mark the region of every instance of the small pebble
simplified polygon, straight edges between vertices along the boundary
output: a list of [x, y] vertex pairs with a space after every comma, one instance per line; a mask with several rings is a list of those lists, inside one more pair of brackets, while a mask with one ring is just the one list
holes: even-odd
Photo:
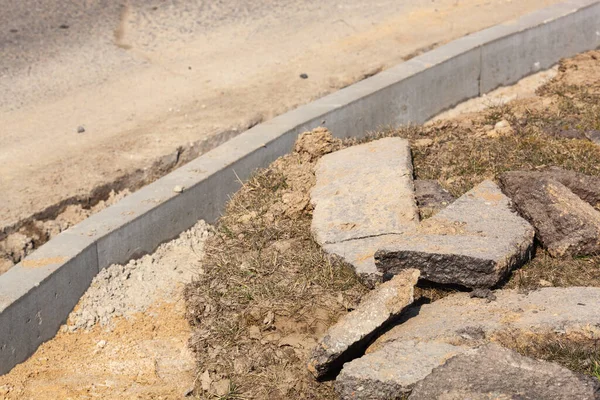
[[173, 190], [174, 190], [174, 192], [178, 193], [182, 193], [184, 191], [184, 187], [179, 185], [175, 186]]
[[77, 131], [77, 133], [83, 133], [85, 132], [85, 128], [82, 126], [78, 126]]
[[305, 73], [301, 73], [303, 74], [300, 74], [300, 78], [305, 79], [309, 78], [307, 77], [309, 76]]

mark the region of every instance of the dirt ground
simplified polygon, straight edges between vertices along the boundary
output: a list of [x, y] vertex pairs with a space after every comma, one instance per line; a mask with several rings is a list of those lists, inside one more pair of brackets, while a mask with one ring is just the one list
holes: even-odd
[[[10, 233], [22, 234], [12, 241], [25, 241], [25, 251], [4, 251], [0, 270], [7, 268], [49, 237], [44, 226], [40, 233], [37, 221], [55, 221], [68, 205], [80, 205], [83, 211], [94, 211], [97, 202], [109, 199], [110, 193], [136, 189], [255, 124], [382, 70], [433, 46], [523, 14], [560, 0], [438, 0], [359, 2], [311, 1], [236, 1], [206, 2], [164, 1], [91, 2], [53, 1], [44, 3], [4, 1], [0, 20], [7, 29], [0, 32], [0, 96], [0, 193], [0, 239]], [[30, 10], [47, 7], [39, 18]], [[305, 72], [309, 79], [299, 78]]]
[[[366, 290], [344, 263], [327, 257], [310, 235], [311, 212], [308, 193], [314, 182], [313, 166], [321, 155], [352, 144], [331, 138], [323, 129], [301, 137], [293, 153], [274, 162], [269, 168], [258, 172], [231, 200], [212, 237], [205, 227], [190, 231], [148, 256], [98, 277], [58, 336], [45, 344], [28, 360], [0, 379], [0, 395], [10, 399], [99, 398], [181, 398], [185, 392], [196, 398], [335, 399], [331, 382], [316, 383], [305, 367], [306, 357], [320, 335], [339, 317], [355, 307]], [[411, 140], [416, 178], [437, 180], [457, 197], [484, 179], [510, 169], [555, 165], [600, 176], [600, 147], [579, 135], [600, 127], [600, 52], [593, 51], [560, 63], [556, 77], [537, 90], [537, 95], [471, 114], [459, 114], [454, 119], [432, 122], [422, 127], [408, 127], [371, 136], [368, 141], [384, 135], [404, 136]], [[527, 289], [543, 286], [600, 286], [600, 256], [555, 261], [538, 248], [536, 259], [515, 273], [505, 286]], [[600, 357], [597, 346], [575, 346], [550, 337], [547, 341], [515, 342], [513, 347], [525, 354], [550, 359], [584, 373], [597, 374]], [[102, 295], [113, 299], [126, 292], [168, 286], [171, 292], [145, 291], [155, 297], [139, 311], [120, 315], [117, 311], [135, 307], [127, 301], [99, 312], [111, 315], [111, 323], [103, 326], [100, 318], [83, 313], [87, 309], [106, 305]], [[450, 292], [441, 288], [420, 287], [415, 294], [423, 301], [434, 301]], [[132, 290], [125, 285], [102, 285], [104, 279], [128, 279], [141, 285]], [[193, 274], [197, 278], [185, 288], [186, 303], [182, 302], [181, 287]], [[187, 270], [180, 280], [169, 278], [178, 267]], [[148, 287], [140, 276], [150, 276]], [[76, 323], [81, 318], [94, 324]], [[162, 269], [172, 271], [161, 276]]]
[[203, 245], [212, 232], [208, 225], [201, 221], [178, 238], [159, 247], [156, 252], [124, 265], [114, 265], [102, 271], [94, 280], [56, 337], [42, 345], [31, 358], [0, 378], [0, 398], [15, 399], [180, 399], [193, 387], [195, 376], [194, 358], [188, 346], [191, 329], [185, 317], [185, 304], [182, 294], [183, 286], [202, 271]]

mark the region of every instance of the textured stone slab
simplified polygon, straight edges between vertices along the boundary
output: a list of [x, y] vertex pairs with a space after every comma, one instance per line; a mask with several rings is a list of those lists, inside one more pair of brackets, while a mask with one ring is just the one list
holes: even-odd
[[414, 197], [411, 154], [408, 141], [400, 138], [385, 138], [376, 141], [352, 147], [326, 155], [319, 160], [315, 169], [316, 184], [311, 193], [311, 201], [314, 206], [312, 229], [316, 241], [322, 245], [386, 234], [401, 233], [414, 228], [418, 222], [418, 213]]
[[435, 180], [414, 180], [415, 192], [415, 197], [421, 218], [427, 218], [445, 208], [456, 199]]
[[534, 230], [528, 222], [512, 211], [510, 199], [501, 192], [497, 185], [490, 181], [484, 181], [472, 190], [462, 196], [449, 206], [421, 224], [417, 232], [399, 235], [375, 253], [375, 263], [378, 270], [383, 273], [395, 274], [407, 268], [418, 268], [421, 272], [421, 278], [444, 284], [456, 284], [474, 288], [479, 287], [492, 287], [508, 275], [510, 271], [529, 260], [533, 244]]
[[[512, 198], [518, 211], [534, 225], [539, 239], [542, 244], [553, 257], [589, 255], [600, 251], [600, 214], [590, 203], [597, 205], [599, 200], [596, 192], [600, 189], [600, 179], [561, 170], [553, 170], [557, 173], [552, 171], [538, 172], [518, 171], [501, 174], [500, 181], [504, 192]], [[575, 191], [587, 200], [586, 202], [572, 191]]]
[[343, 317], [327, 331], [325, 335], [319, 342], [314, 350], [308, 363], [309, 370], [318, 378], [325, 376], [331, 371], [338, 368], [354, 354], [364, 349], [368, 342], [379, 330], [396, 317], [408, 306], [413, 303], [414, 286], [417, 282], [419, 275], [418, 270], [408, 270], [396, 276], [391, 280], [381, 285], [375, 290], [367, 294], [356, 309]]
[[434, 370], [432, 374], [417, 384], [409, 398], [411, 400], [427, 400], [436, 399], [453, 400], [524, 399], [547, 400], [596, 400], [600, 398], [600, 386], [597, 380], [573, 372], [554, 363], [524, 357], [515, 352], [496, 345], [487, 345], [482, 347], [460, 354]]
[[378, 400], [397, 399], [403, 394], [408, 394], [414, 385], [431, 373], [434, 368], [442, 364], [452, 357], [469, 349], [463, 346], [454, 346], [446, 343], [436, 342], [426, 343], [422, 342], [409, 341], [391, 343], [377, 351], [345, 364], [341, 372], [336, 379], [335, 386], [336, 391], [342, 400]]
[[323, 246], [324, 250], [331, 254], [335, 254], [351, 265], [352, 265], [357, 275], [366, 286], [373, 288], [382, 281], [383, 273], [377, 270], [375, 263], [374, 256], [377, 250], [387, 246], [397, 240], [397, 235], [384, 235], [367, 238], [345, 241], [340, 243], [328, 244]]
[[511, 290], [497, 290], [493, 292], [497, 300], [489, 302], [487, 299], [471, 298], [468, 293], [457, 293], [432, 303], [407, 309], [402, 316], [402, 322], [377, 339], [368, 349], [368, 354], [381, 348], [385, 343], [408, 341], [412, 340], [425, 342], [440, 341], [457, 345], [466, 345], [473, 346], [487, 342], [493, 338], [496, 333], [508, 331], [527, 333], [561, 332], [567, 335], [575, 334], [594, 339], [600, 338], [600, 288], [584, 287], [572, 287], [568, 288], [544, 288], [524, 294]]

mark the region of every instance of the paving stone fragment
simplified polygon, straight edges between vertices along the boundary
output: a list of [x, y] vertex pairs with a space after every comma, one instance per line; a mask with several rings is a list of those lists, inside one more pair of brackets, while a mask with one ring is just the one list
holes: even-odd
[[415, 192], [415, 196], [421, 218], [427, 218], [433, 215], [439, 211], [445, 208], [456, 199], [435, 180], [414, 180]]
[[399, 138], [385, 138], [379, 140], [345, 149], [323, 156], [315, 166], [316, 183], [311, 193], [311, 201], [314, 206], [313, 219], [311, 228], [315, 239], [327, 252], [339, 255], [352, 265], [370, 287], [381, 280], [381, 275], [375, 267], [372, 256], [381, 244], [379, 237], [407, 232], [415, 229], [419, 222], [419, 217], [414, 195], [412, 162], [408, 140]]
[[530, 259], [535, 231], [528, 222], [512, 211], [510, 199], [501, 192], [497, 185], [490, 181], [484, 181], [443, 210], [420, 225], [417, 231], [399, 235], [375, 253], [375, 264], [380, 273], [395, 274], [407, 268], [418, 268], [421, 272], [421, 278], [441, 284], [455, 284], [473, 288], [494, 286], [507, 276], [511, 270], [520, 266]]
[[335, 383], [335, 389], [342, 400], [378, 400], [399, 399], [403, 395], [410, 393], [413, 386], [431, 373], [434, 368], [442, 364], [452, 357], [469, 349], [463, 346], [454, 346], [446, 343], [436, 342], [429, 343], [412, 341], [390, 343], [377, 351], [345, 364], [341, 372], [337, 377]]
[[380, 337], [367, 349], [367, 354], [376, 351], [385, 344], [397, 341], [401, 342], [413, 340], [427, 342], [439, 341], [456, 345], [474, 346], [487, 343], [500, 333], [508, 332], [521, 333], [562, 333], [567, 336], [573, 335], [600, 340], [600, 288], [588, 287], [570, 287], [568, 288], [544, 288], [524, 294], [513, 290], [497, 290], [493, 292], [497, 300], [489, 302], [487, 299], [471, 298], [469, 293], [456, 293], [430, 304], [410, 307], [406, 310], [396, 325]]
[[[518, 211], [535, 226], [537, 235], [541, 243], [553, 257], [576, 256], [588, 255], [600, 252], [600, 213], [561, 182], [562, 181], [573, 187], [580, 187], [583, 180], [570, 179], [568, 175], [557, 176], [555, 180], [552, 174], [524, 171], [516, 171], [502, 174], [500, 180], [504, 192], [511, 197]], [[598, 201], [591, 190], [581, 188], [576, 190], [592, 202]]]
[[367, 294], [356, 309], [343, 317], [326, 332], [325, 336], [321, 339], [312, 353], [307, 367], [317, 378], [321, 378], [333, 370], [339, 368], [355, 354], [364, 349], [370, 339], [392, 320], [400, 315], [404, 309], [414, 301], [414, 286], [418, 280], [419, 274], [418, 270], [406, 270], [389, 281], [382, 284], [376, 289]]
[[380, 140], [352, 147], [323, 156], [315, 166], [316, 184], [311, 193], [311, 200], [315, 207], [313, 217], [312, 228], [316, 241], [321, 244], [336, 243], [347, 240], [369, 237], [385, 234], [400, 233], [412, 228], [418, 223], [417, 207], [414, 198], [414, 189], [412, 177], [412, 164], [408, 140], [397, 138], [386, 138]]
[[459, 354], [434, 370], [431, 374], [416, 385], [409, 400], [429, 400], [433, 399], [454, 400], [524, 399], [539, 400], [596, 400], [600, 398], [600, 386], [597, 380], [573, 372], [559, 365], [545, 361], [531, 359], [497, 345], [488, 345]]

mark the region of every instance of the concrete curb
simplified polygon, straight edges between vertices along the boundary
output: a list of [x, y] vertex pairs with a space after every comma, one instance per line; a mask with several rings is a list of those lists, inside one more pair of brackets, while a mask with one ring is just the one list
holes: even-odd
[[[246, 180], [255, 169], [263, 167], [290, 151], [298, 133], [323, 125], [340, 137], [357, 137], [381, 127], [424, 122], [440, 112], [465, 100], [485, 93], [497, 87], [514, 83], [525, 76], [554, 65], [559, 59], [600, 47], [600, 2], [596, 0], [570, 0], [457, 40], [251, 129], [57, 236], [0, 277], [0, 374], [6, 373], [33, 354], [39, 345], [54, 336], [95, 276], [100, 270], [114, 263], [122, 263], [152, 251], [160, 244], [172, 239], [201, 219], [214, 222], [230, 194], [240, 187], [239, 179]], [[173, 191], [177, 184], [186, 189], [181, 194]]]

